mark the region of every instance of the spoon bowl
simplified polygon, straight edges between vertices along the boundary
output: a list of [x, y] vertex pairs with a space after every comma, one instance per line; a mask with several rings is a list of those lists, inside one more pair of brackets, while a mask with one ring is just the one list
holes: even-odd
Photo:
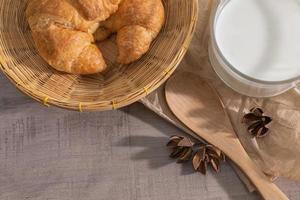
[[240, 168], [256, 187], [264, 199], [269, 200], [284, 200], [288, 199], [282, 191], [273, 183], [265, 175], [255, 164], [250, 158], [244, 149], [233, 129], [229, 118], [224, 108], [224, 105], [215, 88], [207, 82], [196, 75], [188, 72], [184, 72], [173, 77], [166, 83], [166, 99], [169, 106], [172, 111], [178, 119], [204, 140], [220, 149], [222, 151]]

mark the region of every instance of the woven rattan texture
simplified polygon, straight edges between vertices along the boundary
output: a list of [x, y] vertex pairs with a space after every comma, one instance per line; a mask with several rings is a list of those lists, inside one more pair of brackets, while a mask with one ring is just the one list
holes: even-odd
[[86, 76], [82, 76], [66, 74], [57, 71], [52, 68], [40, 57], [35, 48], [31, 34], [25, 16], [26, 5], [28, 0], [0, 0], [0, 58], [1, 68], [4, 73], [16, 86], [20, 90], [40, 102], [46, 105], [53, 105], [69, 109], [81, 111], [98, 111], [116, 109], [130, 104], [138, 100], [157, 88], [172, 74], [183, 57], [188, 47], [195, 29], [198, 9], [197, 0], [163, 0], [166, 14], [166, 22], [160, 34], [152, 44], [150, 50], [139, 60], [129, 65], [120, 65], [115, 62], [116, 54], [116, 47], [114, 43], [114, 37], [98, 45], [101, 49], [103, 53], [109, 68], [105, 73]]

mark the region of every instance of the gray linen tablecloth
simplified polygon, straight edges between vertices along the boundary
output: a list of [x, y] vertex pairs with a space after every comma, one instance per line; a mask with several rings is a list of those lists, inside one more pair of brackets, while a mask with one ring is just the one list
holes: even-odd
[[[194, 172], [190, 164], [180, 165], [168, 158], [168, 151], [164, 144], [172, 134], [185, 134], [151, 112], [140, 104], [136, 104], [118, 111], [91, 113], [81, 113], [64, 110], [52, 107], [45, 107], [22, 94], [1, 74], [0, 81], [0, 200], [7, 200], [159, 200], [197, 200], [260, 199], [257, 194], [249, 193], [228, 164], [224, 163], [220, 174], [211, 173], [210, 169], [206, 177]], [[279, 185], [292, 200], [300, 200], [300, 184], [293, 182], [280, 180]]]

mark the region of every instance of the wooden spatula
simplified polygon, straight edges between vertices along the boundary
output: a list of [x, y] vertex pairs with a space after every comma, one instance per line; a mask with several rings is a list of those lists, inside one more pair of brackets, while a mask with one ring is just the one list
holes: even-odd
[[166, 83], [166, 99], [169, 106], [172, 111], [176, 116], [182, 122], [200, 137], [221, 150], [234, 162], [236, 163], [256, 187], [264, 199], [269, 200], [284, 200], [288, 199], [280, 189], [266, 177], [250, 158], [244, 149], [239, 140], [232, 127], [229, 119], [219, 96], [215, 89], [209, 84], [196, 75], [186, 72], [173, 77]]

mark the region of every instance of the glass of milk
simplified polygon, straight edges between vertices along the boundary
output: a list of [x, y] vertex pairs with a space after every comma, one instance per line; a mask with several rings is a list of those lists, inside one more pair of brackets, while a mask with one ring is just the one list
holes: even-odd
[[292, 88], [300, 88], [300, 0], [220, 0], [213, 12], [211, 20], [211, 41], [209, 51], [211, 63], [215, 71], [224, 82], [233, 89], [242, 94], [254, 97], [268, 97], [278, 95]]

